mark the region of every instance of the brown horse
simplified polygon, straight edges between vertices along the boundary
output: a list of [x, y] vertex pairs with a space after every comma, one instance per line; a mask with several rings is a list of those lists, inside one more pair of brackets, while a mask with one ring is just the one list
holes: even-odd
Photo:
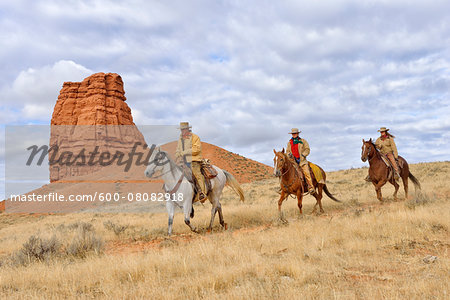
[[[290, 195], [295, 195], [297, 198], [299, 211], [302, 215], [302, 203], [304, 192], [308, 190], [306, 179], [299, 170], [302, 170], [296, 167], [294, 160], [289, 158], [285, 152], [284, 147], [280, 153], [273, 150], [275, 154], [274, 161], [274, 175], [281, 178], [280, 184], [281, 186], [281, 194], [278, 203], [279, 216], [282, 221], [286, 222], [281, 210], [281, 206], [284, 200]], [[312, 171], [311, 173], [312, 180], [315, 191], [313, 195], [316, 199], [316, 203], [313, 209], [312, 213], [316, 212], [317, 205], [319, 205], [321, 214], [324, 212], [322, 205], [322, 190], [334, 201], [341, 202], [329, 192], [325, 183], [318, 183]], [[326, 173], [319, 166], [324, 182], [326, 179]]]
[[[394, 198], [397, 202], [397, 193], [400, 185], [394, 180], [393, 175], [389, 176], [390, 170], [382, 159], [381, 154], [376, 148], [376, 147], [372, 140], [367, 141], [363, 140], [361, 159], [364, 162], [368, 160], [369, 162], [369, 177], [374, 186], [377, 193], [377, 197], [379, 201], [383, 201], [382, 197], [381, 188], [386, 182], [390, 182], [395, 187]], [[408, 199], [408, 177], [412, 181], [416, 188], [420, 189], [420, 183], [409, 170], [409, 165], [403, 157], [399, 156], [398, 159], [399, 162], [400, 176], [403, 182], [405, 193], [405, 199]]]

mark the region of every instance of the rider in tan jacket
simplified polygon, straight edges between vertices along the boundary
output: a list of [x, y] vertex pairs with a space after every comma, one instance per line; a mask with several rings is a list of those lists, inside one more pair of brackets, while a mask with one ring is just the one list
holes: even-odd
[[291, 156], [293, 156], [295, 160], [301, 168], [306, 179], [308, 186], [308, 190], [312, 195], [315, 191], [312, 182], [308, 161], [307, 162], [306, 158], [310, 153], [310, 148], [308, 142], [304, 139], [300, 138], [299, 135], [300, 131], [296, 128], [292, 128], [290, 134], [292, 134], [292, 138], [290, 140], [287, 145], [286, 153]]
[[198, 194], [198, 199], [203, 203], [207, 198], [206, 194], [206, 190], [204, 178], [201, 172], [202, 151], [200, 138], [195, 134], [190, 131], [191, 127], [188, 122], [181, 122], [180, 127], [181, 133], [180, 138], [178, 141], [176, 152], [175, 154], [176, 158], [181, 158], [186, 165], [191, 168], [193, 174], [197, 180], [200, 187], [200, 190]]
[[385, 155], [390, 161], [393, 166], [395, 170], [395, 180], [398, 180], [400, 176], [399, 174], [399, 170], [397, 162], [398, 157], [398, 153], [396, 145], [394, 141], [394, 136], [388, 133], [389, 129], [385, 127], [381, 127], [378, 131], [382, 135], [375, 141], [375, 146], [380, 150], [381, 154]]

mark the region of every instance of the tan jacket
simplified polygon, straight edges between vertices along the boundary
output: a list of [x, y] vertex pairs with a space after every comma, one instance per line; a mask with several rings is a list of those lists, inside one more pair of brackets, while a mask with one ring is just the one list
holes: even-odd
[[[200, 139], [196, 134], [192, 133], [190, 133], [190, 135], [186, 138], [181, 137], [178, 141], [177, 147], [175, 155], [178, 159], [178, 157], [183, 158], [183, 155], [186, 159], [186, 162], [191, 163], [192, 161], [196, 161], [199, 162], [203, 159], [202, 154], [201, 143]], [[184, 149], [183, 146], [183, 141], [184, 143]]]
[[386, 139], [382, 140], [380, 136], [376, 141], [375, 144], [377, 148], [378, 149], [379, 149], [381, 153], [385, 155], [389, 153], [393, 153], [395, 158], [397, 159], [398, 158], [398, 154], [396, 145], [393, 138], [391, 137], [387, 137]]
[[[296, 145], [293, 145], [298, 147], [298, 151], [300, 155], [300, 161], [299, 165], [302, 165], [300, 166], [307, 164], [306, 155], [307, 157], [310, 153], [310, 148], [308, 143], [305, 139], [301, 138], [301, 140], [303, 143], [304, 144], [300, 143]], [[291, 145], [290, 140], [287, 145], [286, 153], [288, 154], [292, 154], [292, 152]]]

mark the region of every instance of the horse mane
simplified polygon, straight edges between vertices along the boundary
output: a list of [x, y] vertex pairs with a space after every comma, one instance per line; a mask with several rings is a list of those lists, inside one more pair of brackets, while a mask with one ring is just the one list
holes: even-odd
[[375, 150], [376, 155], [379, 157], [381, 157], [381, 155], [379, 149], [378, 150], [374, 142], [372, 141], [374, 140], [370, 140], [367, 142], [370, 142]]
[[162, 151], [162, 149], [160, 152], [164, 153], [164, 154], [168, 160], [170, 165], [170, 171], [173, 176], [175, 176], [174, 171], [174, 169], [178, 169], [178, 170], [182, 171], [181, 169], [170, 156], [166, 151]]
[[287, 153], [279, 151], [281, 152], [278, 153], [281, 153], [284, 157], [286, 160], [287, 161], [292, 165], [294, 165], [294, 161], [290, 158], [288, 157]]

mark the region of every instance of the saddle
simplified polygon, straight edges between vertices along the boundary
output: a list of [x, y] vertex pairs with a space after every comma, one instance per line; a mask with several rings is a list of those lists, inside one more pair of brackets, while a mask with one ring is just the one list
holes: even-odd
[[212, 190], [211, 179], [215, 178], [218, 174], [218, 172], [213, 167], [209, 159], [203, 159], [201, 165], [201, 172], [204, 177], [205, 181], [206, 189], [208, 195], [211, 190]]
[[[208, 195], [211, 191], [212, 190], [211, 179], [215, 178], [218, 174], [217, 172], [212, 166], [209, 160], [207, 159], [203, 159], [201, 165], [201, 172], [205, 180], [206, 190], [206, 195]], [[193, 177], [192, 171], [191, 169], [184, 164], [183, 163], [182, 169], [184, 174], [186, 178], [191, 184], [193, 188], [194, 191], [193, 200], [197, 199], [197, 195], [200, 188], [197, 180], [194, 175]]]
[[[388, 180], [392, 179], [392, 178], [394, 174], [394, 167], [391, 162], [387, 157], [387, 156], [381, 153], [380, 153], [383, 161], [386, 165], [389, 171], [388, 174]], [[400, 173], [403, 167], [403, 160], [397, 160], [398, 168]]]
[[211, 164], [209, 159], [203, 159], [201, 163], [201, 171], [205, 178], [206, 179], [211, 179], [217, 176], [218, 174]]

